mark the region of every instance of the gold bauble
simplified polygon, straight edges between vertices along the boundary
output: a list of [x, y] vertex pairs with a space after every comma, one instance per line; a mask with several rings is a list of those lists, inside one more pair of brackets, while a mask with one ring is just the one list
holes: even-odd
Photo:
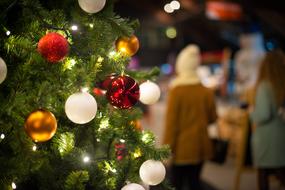
[[137, 37], [133, 35], [134, 36], [128, 37], [122, 37], [118, 39], [117, 40], [115, 46], [116, 44], [116, 49], [123, 54], [128, 56], [132, 56], [138, 51], [139, 47], [139, 41]]
[[40, 109], [37, 110], [32, 112], [31, 112], [26, 119], [25, 124], [25, 130], [28, 135], [36, 142], [42, 142], [50, 140], [54, 135], [56, 132], [57, 126], [57, 122], [55, 116], [50, 112], [46, 110]]
[[131, 121], [130, 124], [131, 125], [137, 130], [140, 131], [144, 130], [143, 129], [142, 125], [140, 121], [141, 120], [133, 120], [135, 121]]

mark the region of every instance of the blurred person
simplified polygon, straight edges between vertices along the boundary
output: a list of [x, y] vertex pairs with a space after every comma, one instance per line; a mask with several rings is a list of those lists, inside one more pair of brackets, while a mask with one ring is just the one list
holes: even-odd
[[276, 175], [284, 185], [285, 183], [285, 119], [281, 117], [278, 110], [284, 105], [285, 101], [285, 62], [284, 53], [280, 50], [276, 50], [267, 53], [260, 66], [258, 80], [257, 78], [255, 101], [253, 111], [251, 114], [251, 119], [256, 125], [253, 136], [252, 141], [254, 163], [258, 170], [258, 182], [259, 190], [269, 190], [269, 182], [268, 177], [272, 174]]
[[260, 63], [264, 56], [265, 52], [264, 46], [263, 43], [263, 38], [262, 34], [258, 33], [250, 33], [248, 34], [242, 34], [240, 37], [240, 45], [241, 49], [237, 52], [234, 58], [236, 67], [236, 72], [237, 76], [236, 83], [236, 89], [237, 93], [241, 96], [241, 100], [245, 94], [248, 90], [250, 91], [254, 86], [255, 85], [258, 74], [259, 67]]
[[205, 161], [211, 158], [213, 154], [213, 147], [207, 131], [207, 126], [215, 121], [217, 117], [213, 91], [203, 86], [196, 72], [196, 70], [200, 63], [200, 51], [198, 46], [194, 45], [187, 45], [179, 54], [176, 61], [176, 76], [170, 85], [170, 90], [168, 96], [163, 144], [169, 144], [172, 151], [171, 169], [173, 184], [177, 190], [182, 190], [184, 185], [187, 185], [187, 189], [196, 190], [201, 190], [200, 181], [200, 175], [204, 161]]

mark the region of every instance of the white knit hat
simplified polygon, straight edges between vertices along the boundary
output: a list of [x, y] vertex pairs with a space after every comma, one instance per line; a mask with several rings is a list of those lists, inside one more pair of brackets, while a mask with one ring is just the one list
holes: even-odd
[[175, 67], [177, 76], [174, 79], [169, 86], [173, 87], [181, 85], [196, 84], [201, 82], [198, 76], [196, 71], [198, 67], [200, 64], [201, 59], [200, 54], [200, 50], [198, 46], [194, 44], [191, 44], [182, 49], [177, 58]]
[[200, 63], [201, 58], [200, 57], [200, 50], [198, 46], [194, 44], [191, 44], [182, 49], [177, 58], [176, 65], [176, 72], [178, 75], [189, 74], [195, 72]]

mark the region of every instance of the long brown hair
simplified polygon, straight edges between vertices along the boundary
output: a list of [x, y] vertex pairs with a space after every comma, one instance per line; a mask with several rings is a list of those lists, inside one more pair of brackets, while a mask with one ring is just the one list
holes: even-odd
[[259, 71], [259, 75], [257, 81], [256, 87], [258, 86], [260, 82], [264, 81], [268, 81], [272, 88], [273, 92], [274, 93], [277, 105], [280, 105], [284, 103], [285, 99], [285, 58], [284, 54], [281, 50], [277, 49], [267, 53], [265, 57], [261, 63]]

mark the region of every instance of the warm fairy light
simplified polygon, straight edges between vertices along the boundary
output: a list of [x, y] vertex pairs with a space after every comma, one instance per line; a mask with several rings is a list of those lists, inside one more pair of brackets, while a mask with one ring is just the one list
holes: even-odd
[[64, 64], [64, 69], [68, 69], [71, 70], [77, 62], [76, 61], [75, 59], [66, 59], [65, 63]]
[[10, 30], [6, 31], [6, 35], [8, 36], [12, 33], [9, 31]]
[[179, 1], [175, 0], [174, 0], [170, 3], [170, 7], [174, 10], [176, 10], [180, 9], [180, 5]]
[[99, 126], [99, 130], [106, 129], [109, 125], [109, 119], [107, 118], [103, 118], [100, 122]]
[[100, 56], [99, 57], [97, 60], [98, 64], [99, 63], [103, 62], [104, 58]]
[[90, 157], [86, 156], [83, 158], [83, 162], [86, 163], [90, 161]]
[[117, 171], [115, 168], [111, 168], [110, 171], [114, 173], [118, 172]]
[[90, 23], [89, 26], [91, 28], [95, 27], [94, 26], [94, 24]]
[[137, 149], [134, 153], [134, 155], [133, 153], [134, 158], [138, 158], [142, 156], [142, 154], [140, 150], [141, 149]]
[[150, 142], [151, 141], [151, 137], [149, 133], [145, 132], [144, 133], [142, 137], [142, 141], [146, 143]]
[[164, 8], [165, 12], [169, 13], [173, 13], [174, 12], [174, 8], [173, 10], [169, 3], [165, 5]]
[[5, 137], [6, 136], [2, 133], [0, 136], [1, 139], [4, 139]]
[[12, 187], [12, 189], [16, 189], [17, 187], [15, 183], [13, 181], [11, 185]]
[[37, 150], [37, 146], [35, 144], [32, 148], [33, 151], [36, 151]]
[[100, 139], [98, 138], [95, 140], [98, 142], [100, 142]]
[[120, 139], [120, 140], [121, 143], [125, 143], [125, 140], [124, 139]]
[[78, 26], [76, 25], [72, 25], [71, 28], [71, 30], [76, 31], [78, 30]]
[[70, 59], [70, 66], [73, 67], [76, 63], [75, 59]]
[[177, 36], [177, 32], [176, 28], [172, 27], [170, 27], [166, 29], [166, 36], [171, 39], [175, 38]]
[[81, 92], [88, 92], [89, 90], [89, 88], [87, 87], [82, 87], [81, 90]]
[[106, 162], [105, 163], [105, 171], [108, 173], [110, 171], [114, 173], [118, 172], [117, 171], [116, 169], [111, 166], [114, 164]]
[[115, 51], [111, 51], [109, 54], [109, 57], [113, 57], [117, 54], [116, 53]]

